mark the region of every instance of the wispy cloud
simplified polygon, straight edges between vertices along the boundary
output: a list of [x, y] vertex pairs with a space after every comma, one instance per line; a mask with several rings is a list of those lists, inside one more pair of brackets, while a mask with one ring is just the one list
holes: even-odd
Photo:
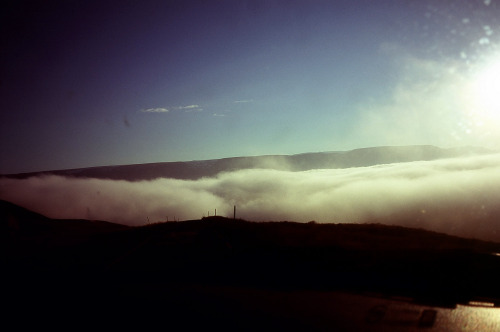
[[232, 103], [250, 103], [255, 101], [252, 99], [246, 99], [244, 100], [237, 100]]
[[186, 112], [199, 112], [203, 111], [203, 109], [200, 105], [196, 104], [190, 104], [192, 105], [183, 106], [179, 106], [173, 107], [173, 109], [178, 110], [180, 110]]
[[169, 107], [168, 109], [163, 107], [152, 108], [142, 109], [139, 111], [142, 113], [167, 113], [171, 111], [179, 111], [190, 112], [197, 111], [195, 112], [200, 112], [204, 109], [199, 105], [195, 104], [190, 104], [192, 105], [182, 106], [177, 106]]
[[143, 113], [166, 113], [170, 111], [166, 108], [148, 108], [146, 109], [141, 109], [140, 112]]
[[231, 110], [227, 109], [223, 110], [219, 110], [219, 111], [212, 114], [212, 116], [217, 117], [225, 117], [229, 112], [230, 114]]
[[185, 110], [191, 110], [200, 109], [200, 106], [196, 104], [192, 104], [194, 105], [182, 106], [178, 107], [178, 109]]
[[203, 110], [203, 108], [197, 107], [182, 107], [184, 108], [179, 108], [182, 110], [187, 113], [194, 112], [202, 112]]

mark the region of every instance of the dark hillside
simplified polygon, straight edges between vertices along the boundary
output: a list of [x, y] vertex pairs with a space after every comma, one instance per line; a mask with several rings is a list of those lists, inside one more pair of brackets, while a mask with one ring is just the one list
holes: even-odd
[[[92, 308], [93, 317], [101, 317], [112, 323], [119, 317], [140, 317], [141, 322], [148, 317], [158, 323], [166, 315], [176, 323], [189, 322], [197, 326], [199, 322], [190, 320], [195, 316], [219, 323], [227, 319], [226, 313], [235, 314], [233, 323], [255, 316], [235, 310], [223, 300], [228, 289], [232, 292], [258, 292], [282, 294], [310, 292], [343, 292], [409, 299], [413, 302], [450, 308], [477, 299], [486, 299], [500, 305], [500, 256], [500, 243], [465, 239], [422, 230], [376, 224], [327, 224], [284, 222], [252, 222], [215, 217], [179, 222], [169, 222], [129, 228], [103, 223], [51, 220], [3, 202], [2, 224], [6, 215], [16, 215], [21, 226], [31, 230], [27, 233], [4, 233], [2, 271], [8, 271], [3, 291], [12, 308], [35, 311], [46, 317], [54, 310], [71, 318]], [[256, 322], [269, 322], [269, 318], [261, 317]], [[52, 308], [44, 307], [50, 297]], [[224, 293], [212, 293], [217, 289], [225, 289]], [[76, 236], [79, 230], [83, 236]]]
[[36, 261], [41, 257], [51, 258], [58, 251], [64, 251], [82, 242], [85, 242], [99, 234], [119, 231], [128, 228], [127, 226], [102, 221], [51, 219], [18, 206], [9, 202], [0, 200], [0, 224], [2, 245], [4, 246], [1, 256], [2, 262], [15, 261], [22, 258], [31, 257], [32, 261]]
[[91, 232], [112, 231], [128, 227], [126, 226], [103, 221], [52, 219], [46, 217], [42, 215], [23, 208], [6, 201], [0, 200], [0, 222], [3, 236], [9, 233], [16, 236], [27, 235], [39, 236], [45, 233], [50, 234], [61, 233], [65, 232], [79, 234], [83, 232]]

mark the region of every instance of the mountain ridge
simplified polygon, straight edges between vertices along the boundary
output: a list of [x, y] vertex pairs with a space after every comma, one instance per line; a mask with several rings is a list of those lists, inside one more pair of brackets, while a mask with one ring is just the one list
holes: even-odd
[[473, 147], [442, 148], [430, 145], [412, 145], [410, 146], [385, 146], [362, 148], [344, 151], [310, 152], [288, 155], [265, 155], [232, 157], [216, 159], [166, 162], [102, 166], [10, 174], [0, 175], [0, 177], [22, 179], [36, 176], [51, 175], [56, 175], [81, 178], [93, 178], [134, 181], [149, 180], [157, 178], [170, 178], [186, 180], [194, 180], [205, 177], [213, 177], [223, 172], [257, 168], [294, 171], [305, 171], [315, 169], [337, 169], [355, 167], [365, 167], [380, 164], [387, 164], [399, 162], [426, 161], [455, 157], [489, 153], [494, 152], [483, 148]]

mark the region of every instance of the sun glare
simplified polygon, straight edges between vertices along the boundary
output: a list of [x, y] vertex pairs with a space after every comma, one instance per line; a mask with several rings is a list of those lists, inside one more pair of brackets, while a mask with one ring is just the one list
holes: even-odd
[[500, 124], [500, 57], [498, 57], [493, 61], [491, 61], [484, 65], [476, 74], [472, 81], [472, 88], [474, 108], [473, 112], [483, 120], [481, 121], [488, 122], [492, 121], [496, 124]]

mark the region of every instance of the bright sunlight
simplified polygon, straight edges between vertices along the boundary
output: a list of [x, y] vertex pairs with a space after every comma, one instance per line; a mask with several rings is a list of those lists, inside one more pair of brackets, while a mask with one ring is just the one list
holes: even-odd
[[500, 124], [500, 56], [496, 56], [493, 60], [489, 61], [483, 66], [479, 70], [472, 80], [472, 106], [474, 107], [473, 112], [477, 118], [476, 120], [487, 123], [495, 126]]

